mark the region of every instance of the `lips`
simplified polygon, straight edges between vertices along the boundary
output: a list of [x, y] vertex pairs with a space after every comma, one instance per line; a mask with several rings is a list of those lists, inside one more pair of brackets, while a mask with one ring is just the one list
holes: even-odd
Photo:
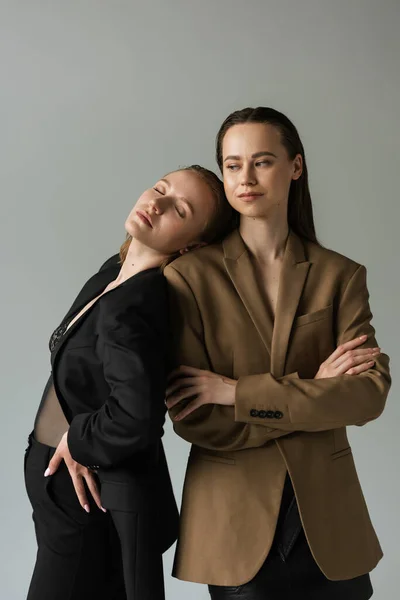
[[239, 195], [238, 198], [243, 201], [246, 202], [254, 201], [255, 200], [259, 197], [263, 196], [265, 194], [253, 192], [248, 192], [250, 193], [244, 193]]
[[239, 196], [237, 197], [246, 199], [247, 198], [251, 198], [258, 197], [263, 195], [262, 193], [252, 192], [247, 192], [249, 193], [244, 193], [239, 195]]
[[151, 219], [149, 215], [144, 211], [139, 210], [135, 212], [141, 220], [150, 227], [153, 228], [152, 220]]

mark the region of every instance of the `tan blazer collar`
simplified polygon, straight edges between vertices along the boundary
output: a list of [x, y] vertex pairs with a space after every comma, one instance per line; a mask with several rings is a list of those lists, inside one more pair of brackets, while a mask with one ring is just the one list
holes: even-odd
[[271, 357], [271, 372], [277, 377], [283, 376], [290, 334], [297, 309], [306, 281], [310, 265], [307, 259], [303, 240], [290, 230], [285, 250], [280, 278], [277, 304], [275, 318], [273, 322], [261, 296], [249, 253], [238, 230], [234, 230], [223, 242], [225, 267], [265, 346]]
[[[222, 244], [224, 252], [224, 257], [233, 260], [238, 260], [243, 254], [248, 251], [238, 229], [234, 229], [223, 241]], [[300, 263], [307, 260], [304, 244], [300, 237], [295, 234], [292, 230], [290, 230], [285, 251], [285, 261], [287, 260], [292, 263]]]

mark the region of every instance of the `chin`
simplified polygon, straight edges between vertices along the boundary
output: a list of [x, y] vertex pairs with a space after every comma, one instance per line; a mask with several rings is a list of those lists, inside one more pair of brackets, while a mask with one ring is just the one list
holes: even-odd
[[127, 234], [132, 236], [133, 225], [134, 225], [132, 218], [129, 215], [125, 222], [124, 227]]
[[269, 215], [270, 211], [269, 211], [263, 207], [248, 207], [246, 210], [246, 206], [244, 210], [242, 206], [242, 210], [238, 211], [239, 212], [241, 216], [251, 218], [265, 218]]
[[244, 217], [261, 219], [270, 217], [280, 211], [280, 205], [276, 203], [268, 203], [268, 205], [259, 203], [252, 203], [251, 205], [245, 206], [241, 205], [233, 208]]
[[125, 223], [125, 229], [128, 234], [133, 237], [145, 237], [146, 232], [145, 227], [146, 226], [141, 223], [137, 222], [135, 218], [132, 216], [133, 217], [128, 217], [128, 218]]

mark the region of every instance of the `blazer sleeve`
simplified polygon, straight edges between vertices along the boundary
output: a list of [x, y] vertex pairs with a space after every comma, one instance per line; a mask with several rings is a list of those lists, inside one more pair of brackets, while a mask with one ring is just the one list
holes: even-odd
[[[263, 425], [235, 422], [235, 411], [234, 407], [209, 404], [201, 407], [196, 410], [183, 420], [178, 422], [173, 420], [185, 403], [181, 403], [169, 411], [175, 432], [186, 441], [201, 447], [212, 450], [230, 451], [262, 446], [271, 440], [289, 434]], [[208, 355], [205, 341], [201, 313], [191, 287], [183, 276], [170, 264], [164, 271], [168, 284], [171, 329], [170, 336], [172, 342], [173, 366], [177, 368], [181, 364], [212, 371], [211, 362]]]
[[[135, 310], [133, 306], [128, 306], [124, 311], [106, 315], [99, 336], [99, 341], [103, 350], [103, 364], [104, 376], [110, 391], [108, 399], [98, 411], [76, 415], [69, 426], [68, 443], [72, 457], [81, 464], [104, 468], [111, 468], [132, 455], [145, 450], [158, 442], [162, 435], [165, 412], [165, 333], [154, 329], [152, 320], [147, 313], [146, 318]], [[154, 321], [162, 324], [159, 311], [154, 316]], [[158, 302], [159, 310], [163, 310], [162, 302]], [[165, 311], [167, 302], [164, 297]], [[168, 323], [164, 320], [166, 330]]]
[[[297, 431], [318, 431], [353, 424], [361, 425], [378, 416], [382, 412], [390, 385], [390, 380], [387, 355], [380, 355], [374, 368], [359, 376], [345, 376], [322, 380], [301, 380], [296, 372], [277, 379], [269, 373], [242, 377], [238, 380], [235, 406], [206, 405], [199, 408], [181, 422], [174, 422], [174, 429], [182, 438], [201, 447], [213, 450], [230, 451], [262, 446], [270, 441]], [[211, 370], [205, 344], [200, 311], [190, 286], [177, 270], [170, 266], [164, 272], [169, 283], [171, 321], [174, 329], [176, 363]], [[365, 268], [360, 266], [352, 276], [339, 303], [337, 321], [337, 340], [339, 344], [366, 333], [369, 337], [364, 346], [376, 346], [373, 327], [370, 322], [372, 317], [369, 307]], [[281, 413], [282, 419], [274, 419], [273, 426], [265, 419], [250, 416], [254, 408]], [[172, 419], [181, 410], [180, 406], [168, 411]]]
[[[297, 373], [288, 374], [280, 379], [275, 379], [271, 373], [241, 377], [236, 387], [235, 421], [263, 425], [267, 419], [251, 415], [257, 412], [251, 409], [270, 411], [278, 414], [280, 418], [274, 418], [274, 428], [285, 432], [300, 431], [314, 432], [333, 429], [351, 425], [362, 425], [376, 418], [382, 413], [390, 386], [389, 359], [387, 355], [381, 354], [376, 361], [374, 367], [363, 373], [355, 376], [347, 375], [323, 379], [300, 379]], [[365, 334], [369, 335], [364, 347], [377, 347], [374, 329], [371, 324], [372, 316], [369, 305], [369, 296], [366, 283], [366, 268], [358, 265], [350, 278], [339, 302], [336, 325], [338, 345]]]

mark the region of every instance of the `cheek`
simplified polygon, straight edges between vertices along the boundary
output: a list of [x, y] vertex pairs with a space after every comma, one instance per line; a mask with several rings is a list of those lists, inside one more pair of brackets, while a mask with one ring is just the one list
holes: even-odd
[[199, 241], [205, 229], [207, 222], [206, 218], [202, 218], [195, 221], [191, 219], [186, 221], [182, 221], [170, 229], [172, 239], [173, 237], [175, 248], [180, 249]]
[[141, 195], [132, 208], [126, 220], [126, 222], [130, 221], [133, 217], [135, 212], [141, 205], [142, 204], [147, 204], [149, 199], [151, 195], [148, 190]]
[[188, 226], [182, 221], [171, 217], [163, 223], [160, 229], [160, 233], [164, 244], [169, 247], [168, 249], [172, 250], [179, 249], [184, 246], [187, 240], [188, 234], [187, 236]]
[[290, 174], [286, 170], [280, 169], [275, 171], [271, 171], [269, 174], [268, 183], [272, 193], [275, 191], [278, 193], [287, 193], [289, 189], [291, 180]]
[[125, 229], [127, 232], [127, 233], [131, 234], [131, 232], [132, 226], [134, 222], [134, 210], [136, 209], [132, 209], [125, 221]]
[[224, 176], [224, 182], [223, 180], [225, 194], [227, 198], [230, 203], [234, 196], [234, 192], [237, 186], [236, 185], [235, 180], [232, 176], [232, 175], [229, 174]]
[[127, 222], [131, 221], [134, 215], [136, 210], [136, 206], [132, 208], [126, 220], [126, 222]]

